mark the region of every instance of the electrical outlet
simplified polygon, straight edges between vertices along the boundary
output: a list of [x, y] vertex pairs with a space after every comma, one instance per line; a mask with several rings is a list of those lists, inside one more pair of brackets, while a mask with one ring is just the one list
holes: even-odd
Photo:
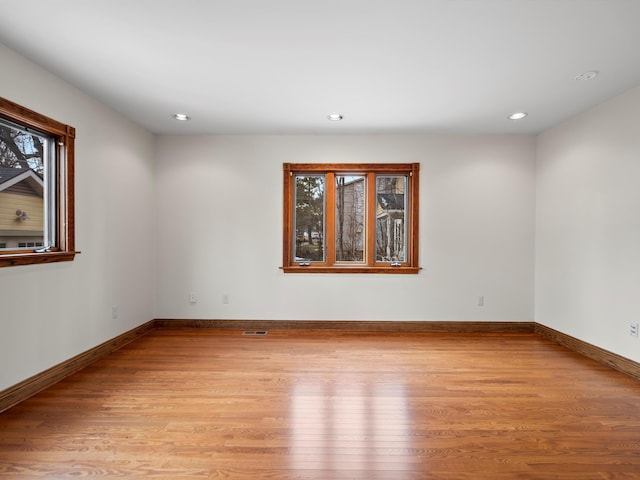
[[484, 306], [484, 296], [479, 296], [478, 299], [478, 304], [476, 305], [480, 306]]
[[227, 294], [223, 294], [222, 297], [222, 303], [225, 304], [229, 304], [229, 295]]
[[118, 319], [119, 317], [119, 309], [118, 305], [112, 305], [111, 310], [111, 315], [112, 319]]
[[631, 336], [638, 338], [639, 336], [639, 325], [636, 321], [636, 323], [631, 323], [630, 325], [630, 329], [629, 331]]
[[197, 303], [197, 294], [194, 292], [190, 292], [189, 298], [189, 302], [193, 304]]

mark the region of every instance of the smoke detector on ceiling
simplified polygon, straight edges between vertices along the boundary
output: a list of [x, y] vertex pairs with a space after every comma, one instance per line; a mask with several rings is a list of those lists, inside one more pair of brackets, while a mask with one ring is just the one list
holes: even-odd
[[575, 79], [581, 81], [591, 80], [597, 77], [599, 72], [594, 70], [595, 71], [586, 71], [576, 75]]

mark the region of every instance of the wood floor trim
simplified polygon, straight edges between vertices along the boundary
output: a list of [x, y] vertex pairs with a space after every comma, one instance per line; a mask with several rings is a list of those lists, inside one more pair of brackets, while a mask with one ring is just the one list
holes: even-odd
[[631, 360], [580, 340], [546, 326], [532, 322], [424, 322], [420, 321], [404, 322], [376, 321], [314, 321], [246, 320], [200, 320], [178, 319], [155, 319], [133, 329], [0, 392], [0, 412], [6, 410], [109, 354], [155, 329], [168, 328], [204, 328], [250, 330], [290, 330], [294, 329], [355, 331], [370, 332], [436, 332], [459, 333], [535, 333], [618, 371], [640, 380], [640, 364]]
[[238, 320], [176, 319], [155, 319], [156, 328], [201, 328], [251, 330], [291, 330], [295, 329], [318, 330], [335, 330], [365, 332], [419, 332], [476, 333], [533, 333], [535, 324], [531, 322], [467, 322], [425, 321], [311, 321], [289, 320]]
[[155, 322], [152, 320], [69, 359], [0, 392], [0, 413], [23, 401], [100, 359], [112, 353], [122, 347], [146, 334], [155, 328]]
[[631, 360], [563, 333], [541, 324], [535, 323], [535, 333], [580, 354], [592, 359], [601, 364], [640, 380], [640, 363]]

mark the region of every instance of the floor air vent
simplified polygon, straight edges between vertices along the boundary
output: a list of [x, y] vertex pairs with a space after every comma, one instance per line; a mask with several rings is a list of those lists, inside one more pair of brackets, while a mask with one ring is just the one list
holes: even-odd
[[268, 331], [245, 331], [244, 330], [243, 335], [248, 336], [266, 336], [268, 333]]

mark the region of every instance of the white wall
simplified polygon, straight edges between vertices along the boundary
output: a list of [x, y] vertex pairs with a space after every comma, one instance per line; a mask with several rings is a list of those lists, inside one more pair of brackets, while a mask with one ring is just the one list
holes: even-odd
[[636, 88], [541, 135], [538, 142], [537, 169], [536, 280], [536, 321], [580, 339], [636, 361], [640, 361], [640, 340], [629, 335], [629, 324], [640, 321], [640, 123], [640, 88]]
[[[153, 233], [154, 143], [152, 135], [0, 44], [0, 94], [5, 98], [77, 128], [76, 151], [76, 244], [81, 253], [74, 262], [0, 268], [0, 390], [12, 385], [116, 336], [153, 318]], [[110, 317], [113, 304], [119, 305], [120, 317], [114, 320]]]
[[[368, 136], [230, 136], [160, 137], [157, 141], [157, 255], [156, 318], [345, 320], [533, 321], [534, 209], [534, 170], [535, 138], [520, 136]], [[282, 261], [282, 162], [421, 162], [420, 263], [423, 269], [419, 275], [389, 275], [283, 274], [279, 267]], [[189, 291], [198, 293], [198, 303], [192, 306], [188, 301]], [[485, 307], [477, 307], [479, 295], [485, 295]], [[229, 305], [222, 304], [223, 294], [229, 295]]]

